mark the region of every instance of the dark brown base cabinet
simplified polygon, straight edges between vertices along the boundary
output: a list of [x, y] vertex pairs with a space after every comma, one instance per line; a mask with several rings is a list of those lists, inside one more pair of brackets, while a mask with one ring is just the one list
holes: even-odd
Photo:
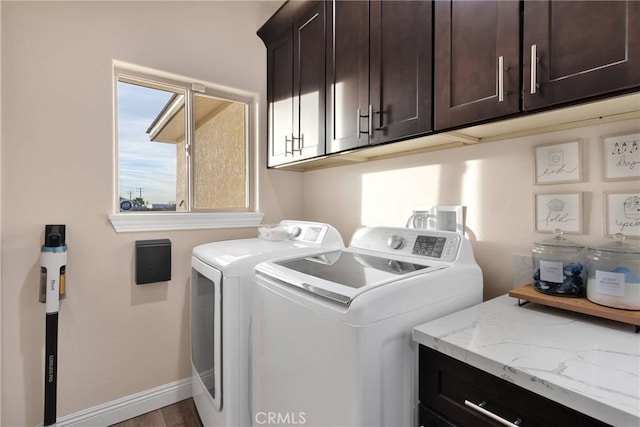
[[420, 346], [419, 355], [419, 426], [439, 427], [444, 426], [477, 427], [502, 425], [483, 412], [487, 411], [509, 422], [526, 427], [606, 426], [606, 424], [511, 383], [424, 346]]

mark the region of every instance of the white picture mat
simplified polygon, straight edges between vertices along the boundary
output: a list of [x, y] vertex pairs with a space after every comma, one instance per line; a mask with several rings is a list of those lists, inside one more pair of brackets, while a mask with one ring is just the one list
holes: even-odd
[[616, 233], [622, 233], [627, 237], [636, 238], [640, 238], [640, 192], [626, 192], [622, 193], [605, 193], [605, 236], [611, 236]]
[[628, 133], [606, 136], [602, 137], [603, 167], [603, 179], [610, 180], [640, 179], [640, 133], [626, 132]]
[[534, 194], [534, 227], [535, 231], [549, 233], [556, 229], [561, 229], [564, 233], [571, 234], [582, 234], [582, 192], [570, 193]]
[[581, 140], [555, 144], [548, 144], [535, 147], [535, 184], [550, 184], [572, 182], [578, 182], [582, 180], [581, 156]]

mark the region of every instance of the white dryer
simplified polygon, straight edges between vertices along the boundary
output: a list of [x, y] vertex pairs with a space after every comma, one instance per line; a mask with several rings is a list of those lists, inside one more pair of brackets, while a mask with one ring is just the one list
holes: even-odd
[[272, 240], [261, 238], [242, 239], [209, 243], [195, 247], [192, 253], [191, 290], [191, 350], [193, 393], [196, 408], [205, 426], [246, 427], [251, 425], [250, 392], [250, 342], [252, 281], [255, 265], [266, 260], [295, 255], [308, 256], [329, 250], [336, 250], [344, 247], [341, 236], [335, 228], [327, 224], [298, 221], [283, 221], [273, 231], [265, 230]]
[[253, 359], [253, 400], [254, 424], [328, 426], [417, 426], [416, 407], [417, 350], [411, 336], [411, 328], [424, 322], [482, 302], [482, 273], [475, 261], [469, 241], [457, 233], [399, 228], [379, 228], [365, 227], [357, 230], [348, 249], [259, 264], [256, 268], [254, 304], [253, 348], [256, 355]]

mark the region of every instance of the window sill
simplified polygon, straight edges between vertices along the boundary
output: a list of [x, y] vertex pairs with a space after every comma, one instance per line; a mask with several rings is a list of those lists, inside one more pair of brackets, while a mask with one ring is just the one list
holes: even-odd
[[220, 228], [234, 228], [255, 227], [259, 225], [264, 215], [263, 213], [257, 212], [234, 212], [232, 213], [130, 213], [109, 215], [109, 219], [116, 232], [133, 232], [156, 231], [209, 229]]

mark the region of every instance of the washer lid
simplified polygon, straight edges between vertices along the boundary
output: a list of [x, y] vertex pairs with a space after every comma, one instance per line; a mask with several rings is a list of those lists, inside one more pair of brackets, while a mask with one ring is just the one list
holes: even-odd
[[259, 264], [256, 269], [257, 273], [271, 278], [283, 284], [306, 290], [322, 297], [347, 305], [357, 296], [373, 288], [395, 282], [405, 278], [446, 268], [444, 265], [434, 265], [420, 264], [389, 258], [348, 251], [333, 251], [306, 257]]

